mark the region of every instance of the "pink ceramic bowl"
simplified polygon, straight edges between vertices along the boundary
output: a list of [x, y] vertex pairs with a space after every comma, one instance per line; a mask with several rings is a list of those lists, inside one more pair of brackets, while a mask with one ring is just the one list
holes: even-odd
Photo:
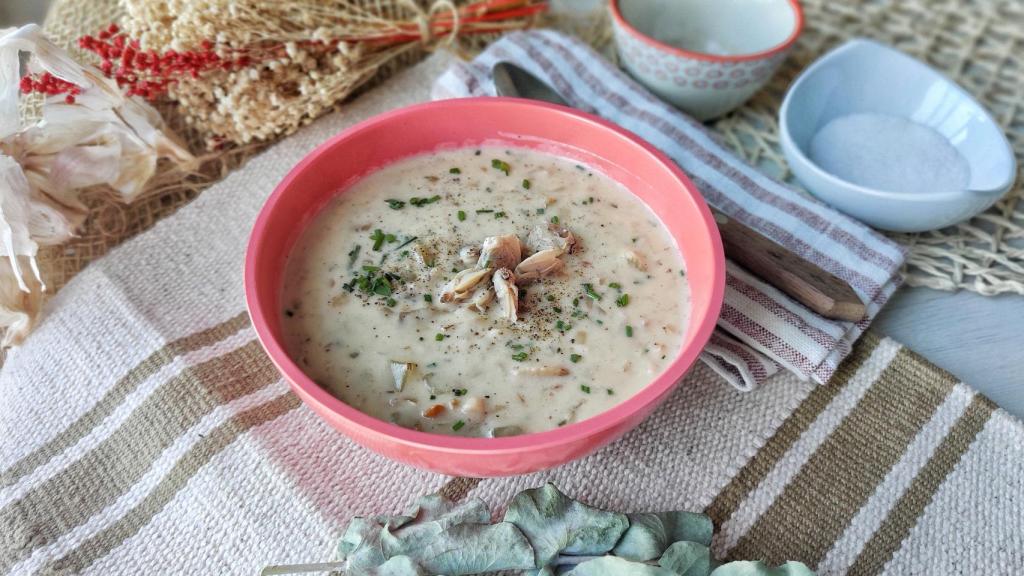
[[[260, 342], [298, 396], [326, 421], [357, 442], [392, 459], [444, 474], [480, 477], [511, 475], [537, 471], [577, 459], [615, 440], [651, 413], [672, 391], [697, 358], [715, 326], [723, 296], [724, 260], [719, 234], [708, 209], [693, 184], [668, 158], [634, 135], [599, 118], [564, 107], [517, 99], [471, 98], [435, 102], [403, 108], [371, 118], [328, 140], [298, 163], [272, 193], [255, 222], [247, 250], [244, 275], [247, 306]], [[284, 350], [279, 319], [281, 278], [287, 256], [301, 230], [330, 198], [345, 191], [352, 183], [376, 169], [406, 157], [445, 148], [477, 145], [485, 142], [546, 151], [584, 163], [622, 183], [658, 215], [682, 249], [691, 286], [691, 320], [683, 346], [669, 367], [632, 398], [597, 416], [550, 431], [505, 438], [466, 438], [413, 431], [373, 418], [341, 402], [306, 376]]]

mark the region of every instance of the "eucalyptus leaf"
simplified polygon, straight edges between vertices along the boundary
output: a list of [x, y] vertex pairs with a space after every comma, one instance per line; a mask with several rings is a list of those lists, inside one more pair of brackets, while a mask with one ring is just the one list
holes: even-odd
[[659, 560], [659, 565], [670, 570], [679, 576], [708, 576], [711, 571], [711, 557], [709, 548], [697, 542], [687, 541], [678, 541], [669, 546]]
[[419, 550], [414, 551], [411, 555], [425, 571], [431, 574], [443, 574], [449, 576], [457, 576], [504, 570], [523, 570], [535, 567], [533, 549], [521, 531], [512, 523], [502, 522], [495, 524], [461, 524], [450, 527]]
[[615, 556], [604, 556], [581, 563], [567, 573], [566, 576], [677, 576], [671, 570], [658, 566], [628, 560]]
[[384, 556], [388, 558], [398, 555], [409, 554], [424, 547], [450, 527], [463, 523], [488, 524], [491, 517], [488, 507], [482, 500], [474, 498], [458, 504], [453, 503], [449, 500], [438, 495], [422, 497], [413, 508], [408, 511], [404, 517], [413, 519], [398, 525], [396, 530], [392, 530], [393, 523], [387, 524], [379, 537]]
[[759, 561], [735, 561], [721, 565], [712, 572], [710, 576], [813, 576], [816, 574], [801, 562], [790, 561], [777, 567], [772, 568]]
[[707, 515], [678, 511], [676, 512], [643, 513], [629, 514], [629, 528], [615, 547], [613, 553], [618, 556], [637, 561], [647, 561], [657, 559], [675, 541], [690, 541], [710, 546], [714, 525]]
[[395, 556], [379, 566], [369, 568], [360, 572], [347, 572], [345, 576], [426, 576], [426, 574], [412, 559], [407, 556]]
[[505, 521], [516, 525], [532, 544], [536, 557], [536, 567], [548, 566], [559, 553], [581, 555], [593, 555], [604, 554], [613, 548], [628, 526], [627, 515], [602, 510], [588, 506], [565, 496], [551, 483], [539, 488], [526, 490], [516, 495], [508, 507], [504, 517]]

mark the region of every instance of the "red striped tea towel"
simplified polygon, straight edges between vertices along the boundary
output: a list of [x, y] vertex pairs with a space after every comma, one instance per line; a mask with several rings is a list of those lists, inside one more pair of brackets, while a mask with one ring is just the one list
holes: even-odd
[[512, 61], [550, 83], [572, 106], [600, 115], [638, 134], [670, 156], [690, 177], [710, 204], [851, 284], [867, 304], [868, 316], [857, 324], [822, 318], [732, 263], [728, 265], [725, 301], [717, 329], [701, 359], [740, 390], [749, 391], [782, 368], [819, 383], [828, 381], [853, 345], [900, 283], [898, 272], [904, 260], [904, 249], [865, 226], [763, 174], [721, 146], [702, 124], [664, 103], [583, 43], [552, 30], [511, 33], [493, 44], [470, 63], [455, 63], [437, 81], [432, 92], [435, 99], [495, 94], [489, 71], [497, 61]]

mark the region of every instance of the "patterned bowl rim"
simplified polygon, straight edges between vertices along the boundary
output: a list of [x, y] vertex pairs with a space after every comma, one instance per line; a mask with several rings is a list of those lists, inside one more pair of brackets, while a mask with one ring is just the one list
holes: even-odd
[[683, 49], [658, 40], [641, 32], [626, 20], [619, 9], [620, 0], [609, 0], [609, 9], [617, 26], [626, 31], [645, 43], [657, 49], [675, 54], [683, 57], [714, 62], [739, 62], [765, 59], [788, 50], [795, 42], [803, 30], [805, 21], [803, 10], [798, 0], [787, 0], [794, 13], [795, 21], [791, 34], [781, 43], [768, 49], [753, 53], [734, 55], [720, 55]]

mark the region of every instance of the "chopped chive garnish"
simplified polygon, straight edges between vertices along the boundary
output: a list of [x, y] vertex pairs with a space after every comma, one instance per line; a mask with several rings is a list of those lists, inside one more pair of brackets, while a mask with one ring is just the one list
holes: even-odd
[[501, 211], [494, 213], [494, 218], [497, 219], [504, 218], [507, 216], [506, 212], [502, 211]]
[[378, 271], [379, 267], [368, 265], [364, 265], [363, 264], [362, 269], [367, 272], [374, 273]]
[[424, 294], [423, 296], [423, 300], [428, 303], [432, 303], [432, 295], [430, 294]]
[[349, 260], [348, 264], [348, 268], [351, 269], [354, 265], [358, 259], [361, 249], [361, 245], [357, 244], [348, 254]]
[[627, 337], [632, 337], [633, 335], [633, 327], [629, 325], [628, 324], [625, 328], [625, 333]]
[[571, 354], [570, 357], [570, 361], [573, 363], [578, 363], [582, 358], [583, 357], [579, 354]]
[[464, 421], [460, 420], [453, 424], [452, 429], [453, 431], [457, 431], [464, 427], [465, 423]]
[[526, 179], [522, 179], [522, 186], [523, 188], [528, 190], [530, 189], [532, 184], [531, 184], [530, 180]]
[[618, 307], [624, 307], [628, 305], [629, 301], [629, 297], [628, 293], [624, 293], [616, 299], [616, 303]]
[[679, 275], [685, 277], [685, 272], [684, 270], [680, 270], [679, 273]]
[[417, 240], [418, 238], [417, 236], [413, 236], [408, 239], [394, 249], [394, 251], [396, 251], [400, 250], [406, 246]]
[[466, 215], [465, 211], [459, 210], [457, 213], [457, 219], [460, 221], [465, 221], [466, 217]]
[[389, 233], [385, 234], [385, 238], [386, 242], [391, 243], [393, 243], [397, 241], [397, 236], [393, 234]]
[[544, 208], [537, 208], [536, 210], [536, 214], [538, 215], [542, 215], [545, 214], [546, 209]]
[[589, 394], [591, 393], [591, 389], [589, 386], [585, 385], [581, 385], [580, 387], [583, 392]]
[[387, 199], [386, 201], [391, 209], [398, 210], [405, 206], [405, 202], [400, 200], [394, 199]]
[[600, 301], [603, 297], [595, 291], [592, 284], [588, 283], [584, 283], [583, 285], [586, 295], [592, 299], [596, 301]]
[[607, 389], [606, 391], [608, 395], [614, 395], [614, 391], [611, 389]]
[[579, 305], [579, 298], [575, 298], [572, 300], [572, 304], [574, 307], [578, 307]]
[[512, 355], [512, 359], [519, 362], [525, 361], [528, 357], [528, 353], [524, 351]]
[[432, 394], [429, 397], [430, 400], [434, 400], [436, 399], [436, 395]]
[[477, 214], [492, 213], [495, 211], [492, 209], [477, 209], [476, 212]]
[[557, 224], [559, 223], [559, 219], [557, 215], [553, 216], [552, 216], [550, 220], [551, 223]]
[[453, 167], [449, 169], [449, 173], [452, 174], [461, 174], [461, 172], [460, 168], [456, 167]]
[[506, 162], [502, 160], [498, 159], [493, 159], [491, 163], [492, 167], [501, 171], [505, 173], [506, 177], [510, 172], [510, 165]]
[[435, 340], [438, 341], [442, 341], [445, 339], [445, 335], [442, 333], [437, 333], [435, 336]]
[[611, 288], [621, 291], [622, 285], [616, 282], [612, 282], [607, 285]]
[[557, 313], [561, 313], [562, 311], [563, 310], [559, 307], [556, 306], [552, 309]]
[[388, 298], [386, 301], [386, 305], [389, 307], [394, 307], [397, 303], [397, 301], [392, 298]]
[[413, 197], [410, 199], [409, 203], [416, 207], [420, 207], [439, 201], [442, 197], [439, 195], [435, 195], [429, 198]]
[[453, 389], [452, 393], [456, 396], [463, 396], [467, 394], [468, 390], [464, 388], [460, 389]]

